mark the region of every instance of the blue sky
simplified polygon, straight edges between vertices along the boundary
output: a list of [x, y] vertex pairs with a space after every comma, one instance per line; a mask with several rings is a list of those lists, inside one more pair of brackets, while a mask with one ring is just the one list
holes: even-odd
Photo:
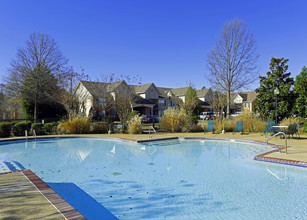
[[[141, 76], [143, 83], [154, 82], [157, 86], [173, 88], [187, 86], [190, 81], [199, 89], [203, 86], [210, 87], [206, 74], [208, 74], [207, 61], [207, 56], [210, 50], [215, 44], [215, 40], [225, 22], [237, 18], [245, 21], [249, 30], [254, 34], [257, 41], [257, 51], [260, 56], [258, 63], [260, 75], [265, 75], [268, 70], [271, 57], [284, 57], [289, 59], [289, 70], [294, 77], [299, 73], [302, 67], [307, 64], [307, 1], [302, 0], [282, 1], [273, 0], [243, 1], [167, 0], [110, 0], [106, 1], [30, 0], [1, 0], [0, 5], [0, 44], [1, 48], [0, 59], [0, 82], [7, 73], [11, 60], [15, 58], [18, 47], [23, 47], [30, 34], [34, 32], [49, 33], [56, 41], [64, 55], [69, 59], [69, 65], [73, 66], [75, 70], [80, 72], [82, 67], [93, 78], [101, 79], [110, 73]], [[258, 87], [258, 81], [244, 90], [252, 90]]]

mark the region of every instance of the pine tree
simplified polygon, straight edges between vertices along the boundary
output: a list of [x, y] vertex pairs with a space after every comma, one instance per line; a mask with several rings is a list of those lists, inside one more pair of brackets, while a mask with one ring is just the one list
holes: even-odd
[[290, 60], [282, 58], [272, 58], [270, 64], [270, 71], [268, 72], [266, 77], [260, 77], [260, 87], [256, 89], [258, 95], [255, 101], [256, 110], [260, 115], [263, 119], [269, 119], [273, 120], [276, 116], [276, 112], [275, 101], [276, 97], [274, 93], [274, 89], [278, 88], [279, 92], [277, 96], [278, 101], [277, 106], [277, 110], [278, 122], [284, 118], [289, 116], [291, 111], [291, 107], [293, 102], [293, 98], [290, 89], [294, 82], [290, 72], [287, 73], [288, 67], [287, 62]]
[[300, 74], [296, 76], [296, 80], [295, 80], [293, 92], [295, 99], [295, 104], [294, 102], [292, 113], [304, 118], [306, 118], [307, 116], [307, 68], [304, 66], [302, 69]]

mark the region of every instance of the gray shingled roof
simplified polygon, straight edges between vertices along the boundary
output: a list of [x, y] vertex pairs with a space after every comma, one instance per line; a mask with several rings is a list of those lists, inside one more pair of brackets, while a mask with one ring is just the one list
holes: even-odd
[[99, 97], [106, 92], [113, 92], [120, 84], [124, 82], [122, 79], [121, 81], [119, 81], [112, 83], [95, 82], [89, 81], [80, 81], [83, 85], [89, 92], [92, 95], [96, 97]]
[[203, 97], [208, 93], [209, 89], [202, 89], [200, 90], [196, 90], [197, 96], [199, 97]]
[[177, 96], [184, 96], [186, 93], [189, 87], [183, 87], [181, 88], [171, 89], [172, 92]]
[[246, 92], [232, 93], [231, 95], [231, 99], [234, 99], [237, 94], [238, 94], [242, 97], [244, 102], [253, 102], [256, 98], [258, 94], [259, 93], [257, 93], [253, 91], [248, 91], [250, 92]]
[[128, 85], [132, 88], [133, 88], [136, 94], [145, 93], [146, 91], [150, 86], [155, 85], [152, 83], [147, 83], [149, 84], [137, 85]]
[[253, 102], [256, 98], [258, 94], [256, 92], [252, 91], [248, 92], [240, 92], [239, 94], [243, 99], [243, 101], [249, 102]]

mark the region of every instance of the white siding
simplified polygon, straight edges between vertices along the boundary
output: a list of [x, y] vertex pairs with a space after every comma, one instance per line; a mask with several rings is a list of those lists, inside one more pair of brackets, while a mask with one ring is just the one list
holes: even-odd
[[234, 103], [238, 104], [242, 104], [243, 102], [243, 98], [241, 96], [237, 95], [234, 97]]
[[180, 100], [181, 98], [184, 103], [185, 101], [185, 96], [179, 96]]

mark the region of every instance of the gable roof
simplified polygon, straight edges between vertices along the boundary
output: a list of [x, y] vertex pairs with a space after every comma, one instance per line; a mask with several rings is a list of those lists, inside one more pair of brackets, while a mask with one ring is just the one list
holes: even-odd
[[172, 92], [177, 96], [185, 96], [186, 93], [189, 87], [183, 87], [181, 88], [171, 89]]
[[116, 90], [122, 83], [126, 83], [124, 82], [126, 81], [122, 80], [120, 81], [119, 81], [112, 83], [95, 82], [91, 81], [80, 81], [82, 84], [88, 91], [92, 96], [99, 97], [106, 92], [112, 92]]
[[198, 97], [202, 97], [206, 96], [206, 95], [210, 89], [203, 89], [199, 90], [196, 90], [197, 95]]
[[153, 85], [155, 87], [154, 83], [147, 83], [149, 84], [137, 85], [128, 85], [133, 88], [136, 94], [145, 93], [147, 90], [149, 88]]
[[149, 105], [153, 105], [153, 106], [156, 104], [151, 101], [143, 98], [137, 95], [135, 95], [132, 100], [133, 103], [137, 104], [146, 105], [144, 104]]
[[241, 96], [244, 102], [253, 102], [256, 98], [258, 94], [259, 93], [257, 93], [253, 91], [249, 91], [251, 92], [246, 92], [232, 93], [231, 96], [233, 100], [237, 95]]
[[157, 88], [159, 92], [159, 98], [163, 98], [168, 99], [169, 97], [167, 93], [169, 92], [171, 93], [170, 97], [173, 97], [174, 95], [174, 93], [173, 93], [171, 88], [159, 87], [157, 87]]
[[239, 93], [242, 98], [243, 98], [243, 101], [249, 102], [253, 102], [256, 98], [258, 94], [259, 93], [254, 92], [256, 91], [251, 91], [249, 92], [241, 92]]

